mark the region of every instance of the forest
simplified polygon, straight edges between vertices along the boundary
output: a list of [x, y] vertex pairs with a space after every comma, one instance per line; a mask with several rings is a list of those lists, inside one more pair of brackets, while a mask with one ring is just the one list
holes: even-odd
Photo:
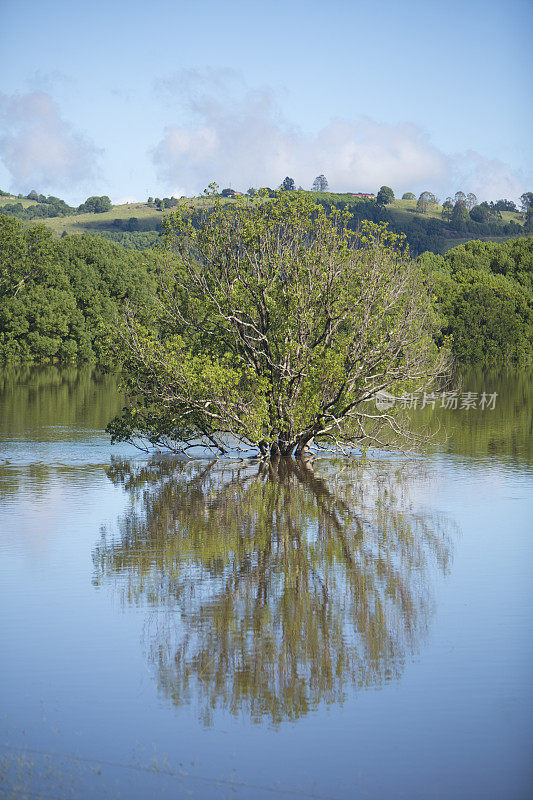
[[[104, 366], [113, 358], [108, 349], [109, 331], [127, 303], [147, 313], [154, 298], [158, 274], [163, 260], [173, 257], [162, 248], [162, 240], [154, 232], [65, 235], [57, 240], [44, 224], [29, 224], [12, 216], [0, 215], [0, 359], [12, 362], [94, 362]], [[448, 250], [444, 255], [426, 250], [418, 258], [430, 284], [440, 323], [436, 343], [449, 342], [457, 364], [497, 365], [502, 364], [526, 365], [533, 362], [533, 238], [522, 237], [503, 242], [470, 241]], [[387, 207], [373, 201], [354, 203], [357, 212], [348, 223], [354, 227], [369, 216], [375, 222], [387, 222]], [[321, 203], [329, 208], [333, 201], [327, 197], [319, 197]], [[121, 246], [123, 235], [131, 237], [126, 246]]]

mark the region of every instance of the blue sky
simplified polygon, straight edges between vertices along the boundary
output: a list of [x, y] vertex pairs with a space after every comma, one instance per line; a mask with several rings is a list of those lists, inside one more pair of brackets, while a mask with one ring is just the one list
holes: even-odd
[[449, 2], [331, 0], [328, 4], [316, 0], [192, 2], [160, 0], [77, 3], [56, 1], [3, 0], [0, 39], [0, 187], [25, 193], [33, 188], [78, 203], [90, 194], [109, 194], [114, 201], [169, 195], [197, 194], [211, 181], [245, 190], [251, 185], [277, 186], [287, 174], [307, 188], [317, 174], [324, 173], [334, 191], [375, 191], [385, 183], [397, 192], [431, 190], [442, 198], [460, 189], [488, 199], [515, 198], [532, 187], [530, 75], [533, 5], [525, 0]]

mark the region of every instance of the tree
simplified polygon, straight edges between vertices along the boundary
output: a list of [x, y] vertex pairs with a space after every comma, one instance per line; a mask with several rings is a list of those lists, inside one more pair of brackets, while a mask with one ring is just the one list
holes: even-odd
[[256, 196], [257, 195], [257, 191], [254, 187], [250, 187], [247, 191], [246, 194], [247, 196], [252, 197]]
[[283, 181], [281, 185], [281, 189], [285, 191], [293, 191], [297, 188], [296, 187], [294, 179], [287, 176]]
[[514, 201], [503, 199], [499, 199], [494, 205], [495, 208], [500, 211], [509, 211], [514, 213], [518, 213], [518, 209]]
[[407, 192], [402, 195], [402, 200], [416, 200], [416, 197], [414, 193], [410, 192]]
[[524, 192], [520, 197], [521, 204], [522, 208], [522, 211], [526, 213], [533, 208], [533, 192]]
[[232, 449], [255, 448], [265, 456], [300, 454], [314, 441], [318, 446], [333, 447], [412, 441], [413, 435], [395, 413], [378, 412], [367, 404], [384, 390], [401, 392], [427, 388], [446, 367], [446, 354], [435, 351], [432, 337], [436, 324], [423, 274], [402, 247], [402, 241], [384, 226], [363, 222], [356, 233], [347, 228], [349, 213], [333, 209], [329, 214], [306, 195], [281, 192], [274, 198], [228, 206], [218, 201], [192, 221], [183, 208], [170, 214], [163, 223], [167, 246], [173, 253], [160, 277], [158, 314], [144, 318], [126, 307], [116, 346], [124, 360], [123, 378], [130, 405], [107, 427], [114, 441], [139, 441], [184, 453], [201, 443], [222, 454]]
[[91, 196], [82, 204], [78, 208], [79, 213], [103, 213], [112, 209], [112, 205], [109, 196]]
[[454, 203], [457, 204], [458, 202], [465, 203], [466, 203], [466, 195], [461, 191], [457, 191], [454, 197]]
[[328, 189], [328, 182], [325, 176], [321, 174], [314, 179], [312, 187], [313, 191], [322, 192], [326, 192]]
[[480, 204], [473, 207], [470, 211], [470, 218], [475, 221], [481, 223], [491, 223], [501, 219], [501, 212], [492, 204], [490, 205], [485, 201]]
[[417, 204], [416, 211], [423, 214], [427, 213], [429, 206], [436, 203], [436, 198], [430, 191], [425, 191], [420, 194]]
[[390, 187], [386, 186], [382, 186], [378, 192], [376, 200], [379, 205], [386, 205], [391, 203], [394, 199], [394, 192]]
[[466, 205], [468, 210], [470, 210], [475, 206], [477, 205], [477, 198], [475, 194], [473, 193], [469, 193], [466, 197]]
[[442, 209], [442, 218], [447, 221], [451, 221], [453, 212], [453, 204], [452, 199], [448, 197], [443, 204]]
[[465, 230], [470, 218], [470, 216], [464, 201], [459, 200], [455, 204], [453, 209], [451, 223], [453, 228], [458, 231], [462, 231]]

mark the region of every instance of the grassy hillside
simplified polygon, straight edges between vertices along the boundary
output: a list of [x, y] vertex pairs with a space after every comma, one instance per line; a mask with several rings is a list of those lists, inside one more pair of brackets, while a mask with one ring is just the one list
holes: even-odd
[[[425, 215], [417, 215], [416, 210], [417, 200], [402, 200], [398, 199], [393, 201], [390, 205], [386, 206], [387, 209], [395, 219], [402, 220], [414, 214], [423, 218], [442, 220], [442, 205], [430, 205]], [[521, 214], [508, 211], [501, 211], [502, 222], [507, 223], [514, 221], [521, 225], [523, 223]]]
[[[60, 236], [64, 232], [71, 234], [91, 233], [96, 234], [106, 231], [114, 232], [122, 228], [114, 221], [119, 220], [123, 223], [133, 218], [137, 219], [139, 224], [138, 230], [143, 232], [159, 230], [163, 217], [172, 211], [172, 207], [160, 212], [154, 205], [146, 203], [127, 203], [120, 205], [114, 205], [110, 211], [101, 213], [83, 213], [65, 217], [52, 217], [39, 220], [49, 227], [56, 236]], [[187, 205], [196, 208], [209, 206], [210, 200], [201, 197], [184, 200]], [[223, 202], [233, 203], [232, 199], [227, 199]]]
[[15, 196], [12, 195], [8, 196], [0, 196], [0, 214], [1, 212], [1, 206], [5, 205], [20, 204], [25, 208], [37, 205], [36, 201], [34, 200], [23, 198], [19, 198]]
[[[313, 193], [313, 198], [327, 206], [335, 204], [350, 206], [355, 214], [354, 224], [360, 217], [389, 222], [393, 230], [405, 232], [412, 250], [415, 254], [427, 249], [437, 252], [445, 252], [450, 248], [473, 239], [502, 242], [521, 234], [514, 231], [506, 231], [506, 236], [494, 231], [481, 229], [473, 233], [467, 230], [461, 232], [455, 231], [442, 218], [442, 205], [430, 205], [426, 214], [416, 213], [416, 200], [396, 200], [383, 208], [377, 206], [371, 201], [360, 199], [346, 193]], [[173, 209], [158, 210], [153, 204], [137, 202], [113, 206], [110, 211], [102, 213], [77, 213], [66, 216], [46, 217], [36, 220], [46, 225], [57, 238], [65, 234], [80, 234], [87, 233], [107, 235], [114, 240], [127, 246], [137, 246], [141, 249], [149, 245], [148, 241], [133, 243], [125, 239], [141, 239], [137, 234], [159, 231], [163, 217]], [[36, 205], [35, 201], [13, 197], [1, 197], [0, 202], [0, 215], [2, 205], [21, 203], [24, 208]], [[197, 209], [208, 206], [213, 202], [210, 198], [200, 197], [182, 200], [187, 205]], [[519, 213], [501, 212], [501, 224], [515, 222], [522, 228], [523, 222]], [[227, 198], [223, 202], [232, 203], [237, 201]], [[355, 208], [361, 209], [359, 215]]]

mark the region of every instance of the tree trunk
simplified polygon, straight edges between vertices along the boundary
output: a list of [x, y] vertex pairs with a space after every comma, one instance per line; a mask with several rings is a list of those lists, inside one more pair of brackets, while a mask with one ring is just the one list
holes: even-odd
[[309, 447], [312, 442], [314, 437], [313, 433], [302, 434], [299, 439], [297, 445], [295, 456], [296, 458], [300, 458], [309, 452]]

